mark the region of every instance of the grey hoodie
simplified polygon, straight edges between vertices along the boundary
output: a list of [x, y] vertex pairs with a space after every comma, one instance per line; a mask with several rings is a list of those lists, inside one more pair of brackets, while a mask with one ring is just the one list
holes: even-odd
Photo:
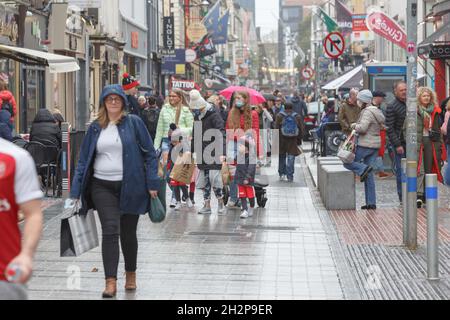
[[363, 109], [355, 126], [355, 130], [358, 135], [357, 145], [363, 147], [377, 149], [381, 148], [381, 143], [380, 130], [384, 128], [385, 118], [381, 110], [374, 106], [370, 106]]

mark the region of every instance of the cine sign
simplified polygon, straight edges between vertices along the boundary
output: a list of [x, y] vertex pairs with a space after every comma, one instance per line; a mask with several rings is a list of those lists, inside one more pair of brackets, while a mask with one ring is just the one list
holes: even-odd
[[429, 57], [431, 59], [436, 60], [445, 59], [449, 59], [450, 57], [450, 45], [434, 45], [430, 48]]

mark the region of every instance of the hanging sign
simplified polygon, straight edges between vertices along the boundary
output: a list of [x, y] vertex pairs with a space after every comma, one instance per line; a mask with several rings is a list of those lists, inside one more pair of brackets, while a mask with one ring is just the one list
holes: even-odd
[[386, 39], [403, 48], [407, 50], [407, 36], [405, 32], [401, 26], [395, 21], [386, 15], [382, 12], [378, 11], [373, 11], [369, 13], [366, 19], [366, 24], [369, 29], [370, 30]]

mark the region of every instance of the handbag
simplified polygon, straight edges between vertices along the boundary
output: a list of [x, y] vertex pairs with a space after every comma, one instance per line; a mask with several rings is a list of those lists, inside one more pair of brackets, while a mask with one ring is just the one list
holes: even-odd
[[227, 163], [224, 163], [222, 164], [221, 173], [223, 185], [229, 185], [231, 180], [231, 175], [229, 167]]
[[355, 138], [355, 131], [353, 130], [352, 132], [342, 145], [339, 148], [337, 155], [343, 162], [344, 163], [351, 163], [354, 161], [355, 157], [354, 148], [355, 150], [354, 136]]
[[71, 257], [78, 256], [99, 246], [99, 242], [97, 229], [94, 211], [92, 209], [88, 211], [86, 215], [80, 215], [79, 212], [81, 208], [78, 200], [75, 205], [66, 209], [67, 213], [64, 218], [61, 219], [60, 238], [60, 257]]

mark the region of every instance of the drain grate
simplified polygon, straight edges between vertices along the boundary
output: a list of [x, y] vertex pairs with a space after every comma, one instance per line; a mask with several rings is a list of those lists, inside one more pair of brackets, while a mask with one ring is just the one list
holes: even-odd
[[295, 231], [299, 228], [295, 227], [287, 226], [274, 226], [256, 225], [243, 225], [239, 227], [242, 229], [251, 229], [261, 230], [280, 231]]
[[245, 234], [236, 232], [189, 232], [186, 234], [190, 235], [195, 236], [245, 236]]

